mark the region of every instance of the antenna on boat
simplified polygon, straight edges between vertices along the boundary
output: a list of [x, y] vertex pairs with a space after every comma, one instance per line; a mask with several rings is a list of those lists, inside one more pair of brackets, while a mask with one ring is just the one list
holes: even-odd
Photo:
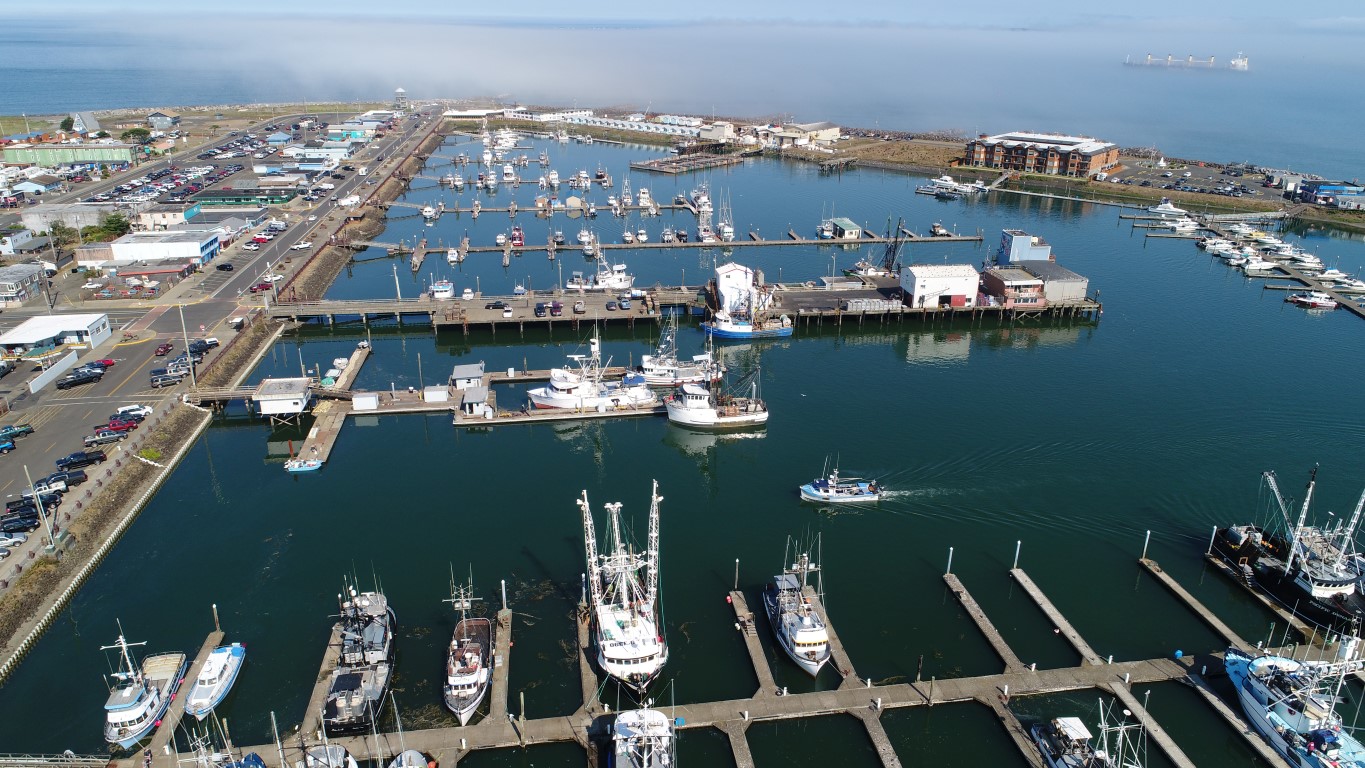
[[651, 505], [649, 513], [648, 535], [646, 553], [648, 571], [646, 589], [646, 599], [651, 603], [655, 602], [657, 595], [660, 553], [659, 532], [659, 503], [664, 499], [658, 493], [658, 485], [657, 480], [653, 480], [651, 495]]

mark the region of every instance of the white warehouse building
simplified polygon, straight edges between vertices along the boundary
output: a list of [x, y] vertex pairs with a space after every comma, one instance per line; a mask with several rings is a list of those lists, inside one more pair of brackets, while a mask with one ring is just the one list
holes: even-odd
[[218, 232], [201, 229], [194, 231], [165, 231], [128, 233], [109, 244], [109, 253], [114, 261], [124, 263], [139, 261], [148, 262], [170, 260], [181, 260], [197, 264], [205, 264], [217, 255], [220, 249], [220, 242]]
[[900, 276], [900, 284], [903, 291], [905, 304], [913, 308], [969, 308], [975, 306], [980, 288], [980, 275], [972, 265], [954, 264], [920, 264], [903, 267]]

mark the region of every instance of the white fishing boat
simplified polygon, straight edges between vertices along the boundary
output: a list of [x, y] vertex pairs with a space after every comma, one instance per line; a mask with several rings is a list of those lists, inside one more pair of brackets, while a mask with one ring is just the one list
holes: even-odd
[[452, 300], [455, 298], [455, 284], [449, 280], [443, 279], [434, 281], [429, 288], [429, 293], [432, 299], [437, 301]]
[[612, 731], [612, 768], [672, 768], [676, 765], [674, 721], [662, 712], [647, 708], [621, 712], [616, 716]]
[[506, 233], [500, 233], [502, 232], [496, 234], [495, 239], [495, 244], [498, 246], [504, 246], [507, 242], [507, 237]]
[[448, 264], [455, 265], [462, 263], [464, 259], [463, 252], [458, 248], [448, 248], [446, 256]]
[[437, 210], [434, 206], [426, 205], [421, 210], [421, 214], [424, 219], [430, 220], [436, 218], [437, 214]]
[[1365, 749], [1336, 711], [1337, 704], [1343, 701], [1345, 678], [1361, 669], [1361, 662], [1356, 658], [1359, 641], [1358, 637], [1349, 637], [1339, 644], [1337, 658], [1318, 661], [1301, 660], [1272, 654], [1253, 656], [1236, 647], [1229, 647], [1225, 654], [1225, 667], [1247, 720], [1291, 766], [1298, 768], [1360, 768], [1365, 765]]
[[474, 601], [472, 579], [467, 587], [456, 587], [452, 574], [450, 603], [460, 614], [460, 620], [455, 627], [449, 647], [443, 693], [445, 706], [458, 717], [462, 726], [467, 724], [489, 690], [491, 679], [490, 661], [493, 644], [494, 625], [488, 618], [468, 616]]
[[678, 356], [677, 341], [677, 314], [669, 314], [663, 326], [659, 341], [653, 353], [642, 356], [641, 363], [637, 369], [651, 386], [674, 387], [689, 383], [708, 383], [721, 380], [725, 368], [716, 361], [709, 345], [706, 351], [692, 357], [690, 361], [681, 361]]
[[758, 395], [758, 371], [756, 370], [735, 384], [729, 391], [722, 391], [715, 387], [699, 383], [688, 383], [682, 385], [664, 400], [669, 421], [682, 426], [712, 430], [750, 428], [766, 424], [768, 417], [768, 410], [765, 403]]
[[660, 238], [662, 243], [670, 243], [675, 242], [675, 234], [672, 227], [666, 227], [662, 230]]
[[238, 643], [228, 645], [219, 647], [211, 651], [185, 699], [185, 712], [201, 721], [228, 695], [245, 660], [245, 647]]
[[1049, 722], [1036, 724], [1029, 730], [1048, 768], [1143, 768], [1146, 764], [1146, 732], [1142, 723], [1128, 720], [1129, 710], [1123, 710], [1123, 718], [1111, 723], [1111, 714], [1102, 699], [1100, 705], [1100, 736], [1098, 744], [1080, 717], [1057, 717]]
[[1318, 291], [1310, 291], [1301, 293], [1292, 294], [1285, 299], [1286, 302], [1302, 307], [1312, 309], [1338, 309], [1339, 303], [1329, 294]]
[[1188, 211], [1180, 208], [1174, 205], [1169, 198], [1163, 197], [1158, 205], [1147, 207], [1147, 212], [1161, 216], [1184, 217], [1188, 215]]
[[626, 271], [628, 266], [623, 263], [615, 264], [609, 266], [604, 262], [599, 264], [597, 271], [592, 275], [586, 276], [581, 272], [573, 272], [570, 279], [565, 282], [565, 289], [579, 291], [621, 293], [630, 291], [633, 287], [634, 277]]
[[452, 187], [457, 190], [462, 190], [465, 184], [465, 182], [461, 174], [457, 172], [452, 174]]
[[716, 267], [716, 292], [719, 305], [710, 319], [700, 325], [704, 332], [716, 339], [748, 339], [792, 336], [794, 329], [790, 317], [784, 314], [774, 317], [771, 309], [774, 303], [774, 292], [762, 284], [761, 274], [741, 265], [732, 263]]
[[548, 172], [547, 181], [552, 188], [560, 186], [560, 177], [558, 171], [553, 169]]
[[146, 657], [139, 665], [134, 662], [129, 651], [131, 647], [144, 646], [145, 642], [127, 643], [120, 624], [118, 637], [114, 645], [104, 646], [100, 650], [119, 650], [119, 671], [108, 676], [114, 681], [104, 706], [105, 714], [104, 736], [106, 741], [123, 749], [130, 749], [150, 734], [160, 723], [180, 685], [186, 666], [186, 655], [182, 653], [164, 653]]
[[358, 768], [357, 762], [343, 746], [336, 744], [322, 744], [310, 747], [305, 751], [304, 768]]
[[578, 368], [551, 368], [549, 381], [545, 386], [527, 390], [528, 398], [535, 407], [543, 409], [551, 408], [605, 411], [609, 409], [627, 408], [631, 409], [652, 408], [658, 404], [657, 397], [639, 373], [628, 373], [621, 382], [608, 382], [603, 380], [603, 369], [598, 332], [595, 327], [588, 355], [576, 354], [567, 356]]
[[636, 231], [635, 238], [638, 243], [644, 243], [648, 241], [648, 234], [646, 229], [644, 226], [640, 226]]
[[800, 495], [803, 500], [824, 503], [842, 503], [875, 502], [880, 500], [883, 490], [875, 480], [863, 481], [857, 478], [841, 478], [837, 465], [829, 474], [815, 479], [810, 483], [800, 486]]
[[663, 634], [658, 594], [659, 564], [659, 504], [661, 500], [656, 480], [652, 486], [647, 541], [642, 552], [628, 546], [621, 533], [619, 502], [604, 504], [609, 520], [604, 551], [600, 555], [597, 549], [595, 526], [586, 490], [578, 501], [584, 528], [587, 565], [587, 592], [598, 664], [606, 673], [642, 694], [662, 669], [668, 658], [668, 649]]
[[815, 597], [823, 602], [822, 573], [819, 562], [820, 539], [817, 533], [813, 548], [816, 553], [814, 561], [808, 551], [799, 551], [794, 561], [791, 556], [793, 549], [798, 549], [789, 537], [783, 559], [783, 564], [791, 563], [764, 589], [763, 600], [770, 624], [779, 643], [790, 657], [805, 671], [814, 678], [831, 657], [828, 632], [825, 623], [814, 608], [810, 597], [806, 592], [811, 574], [816, 574]]
[[639, 206], [643, 208], [650, 208], [654, 205], [649, 188], [640, 188], [637, 194], [637, 201]]
[[633, 232], [628, 229], [623, 231], [622, 239], [623, 243], [628, 244], [633, 244], [635, 240]]
[[514, 166], [510, 164], [504, 164], [502, 168], [502, 175], [501, 180], [506, 183], [513, 183], [517, 182], [517, 175]]
[[580, 245], [586, 245], [590, 243], [593, 238], [590, 230], [585, 226], [580, 229], [580, 231], [577, 236], [577, 240]]

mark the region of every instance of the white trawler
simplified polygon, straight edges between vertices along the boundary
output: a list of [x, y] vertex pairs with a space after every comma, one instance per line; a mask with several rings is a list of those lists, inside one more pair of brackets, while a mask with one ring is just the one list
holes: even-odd
[[604, 672], [643, 694], [667, 661], [668, 649], [663, 635], [658, 596], [659, 559], [659, 497], [657, 480], [652, 485], [647, 541], [643, 554], [627, 547], [620, 530], [620, 502], [604, 504], [609, 518], [608, 536], [603, 553], [598, 553], [595, 526], [586, 490], [578, 501], [583, 520], [587, 566], [587, 592], [598, 663]]
[[129, 652], [130, 647], [143, 646], [145, 642], [127, 643], [120, 624], [118, 637], [114, 645], [103, 646], [102, 650], [118, 649], [120, 656], [120, 669], [110, 676], [114, 681], [104, 708], [106, 713], [104, 735], [107, 742], [129, 750], [147, 736], [158, 726], [180, 684], [186, 668], [186, 655], [182, 653], [164, 653], [146, 657], [139, 666], [134, 663]]
[[643, 374], [648, 385], [672, 387], [688, 383], [706, 383], [720, 380], [725, 368], [716, 361], [710, 347], [709, 336], [707, 350], [701, 354], [693, 356], [690, 361], [679, 360], [676, 338], [678, 326], [676, 314], [669, 314], [654, 353], [642, 356], [640, 365], [637, 370]]
[[671, 423], [698, 429], [716, 430], [750, 428], [766, 424], [769, 415], [765, 402], [758, 396], [758, 373], [757, 369], [725, 389], [698, 383], [688, 383], [681, 385], [675, 393], [664, 399], [668, 418]]
[[814, 545], [816, 557], [813, 562], [809, 552], [800, 551], [794, 561], [791, 557], [792, 550], [797, 549], [789, 537], [784, 555], [784, 563], [791, 563], [764, 590], [763, 601], [771, 625], [779, 643], [790, 657], [807, 673], [815, 677], [831, 657], [828, 632], [824, 622], [817, 613], [805, 592], [809, 577], [813, 572], [817, 577], [815, 596], [823, 601], [821, 569], [819, 563], [820, 538], [817, 534]]
[[648, 707], [648, 702], [646, 708], [621, 712], [616, 718], [612, 732], [613, 749], [611, 765], [615, 768], [674, 768], [675, 760], [674, 720], [662, 712]]
[[472, 577], [467, 587], [457, 587], [452, 576], [450, 601], [461, 617], [454, 630], [449, 648], [443, 696], [446, 707], [458, 717], [462, 726], [467, 724], [489, 690], [491, 678], [490, 656], [493, 643], [493, 624], [486, 617], [471, 617], [467, 614], [474, 603]]
[[658, 399], [639, 373], [628, 373], [621, 382], [604, 382], [599, 336], [595, 327], [594, 334], [590, 341], [590, 355], [570, 354], [569, 359], [579, 365], [578, 369], [562, 368], [551, 369], [549, 382], [544, 386], [531, 389], [526, 392], [535, 408], [565, 408], [603, 411], [613, 408], [648, 408], [658, 405]]

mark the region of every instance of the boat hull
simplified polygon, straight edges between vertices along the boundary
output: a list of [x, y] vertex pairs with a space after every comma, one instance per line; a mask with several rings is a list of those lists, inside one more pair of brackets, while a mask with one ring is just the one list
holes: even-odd
[[[106, 741], [126, 750], [131, 749], [153, 732], [164, 717], [174, 696], [179, 689], [187, 666], [187, 659], [185, 654], [170, 653], [151, 656], [143, 660], [143, 670], [149, 681], [156, 682], [161, 698], [155, 715], [148, 718], [145, 724], [134, 731], [122, 732], [111, 732], [110, 728], [106, 727], [105, 734]], [[169, 668], [174, 667], [174, 672], [163, 677], [153, 678], [151, 670], [154, 665]]]
[[[185, 712], [201, 721], [207, 717], [217, 705], [221, 703], [230, 692], [245, 661], [245, 648], [239, 644], [228, 645], [214, 651], [226, 650], [231, 658], [227, 664], [225, 674], [217, 685], [213, 686], [212, 692], [205, 695], [200, 693], [197, 680], [185, 698]], [[199, 698], [207, 699], [202, 703], [196, 703]]]
[[866, 484], [859, 483], [859, 492], [843, 492], [839, 493], [818, 489], [809, 483], [800, 487], [800, 495], [803, 500], [822, 503], [842, 503], [875, 502], [880, 501], [882, 493], [869, 490]]
[[791, 659], [804, 671], [815, 678], [826, 663], [830, 660], [831, 654], [827, 645], [823, 655], [812, 659], [798, 652], [792, 642], [791, 638], [782, 631], [777, 588], [776, 584], [769, 584], [765, 589], [763, 595], [764, 607], [769, 619], [769, 623], [779, 644]]
[[789, 337], [793, 335], [794, 328], [790, 326], [764, 327], [762, 328], [750, 326], [744, 327], [734, 327], [722, 326], [708, 322], [702, 322], [701, 327], [705, 333], [716, 339], [744, 339]]
[[768, 420], [768, 412], [764, 410], [752, 412], [745, 412], [731, 416], [720, 415], [715, 409], [688, 408], [675, 405], [671, 402], [666, 402], [667, 414], [669, 422], [682, 426], [696, 429], [711, 430], [741, 429], [764, 425]]

